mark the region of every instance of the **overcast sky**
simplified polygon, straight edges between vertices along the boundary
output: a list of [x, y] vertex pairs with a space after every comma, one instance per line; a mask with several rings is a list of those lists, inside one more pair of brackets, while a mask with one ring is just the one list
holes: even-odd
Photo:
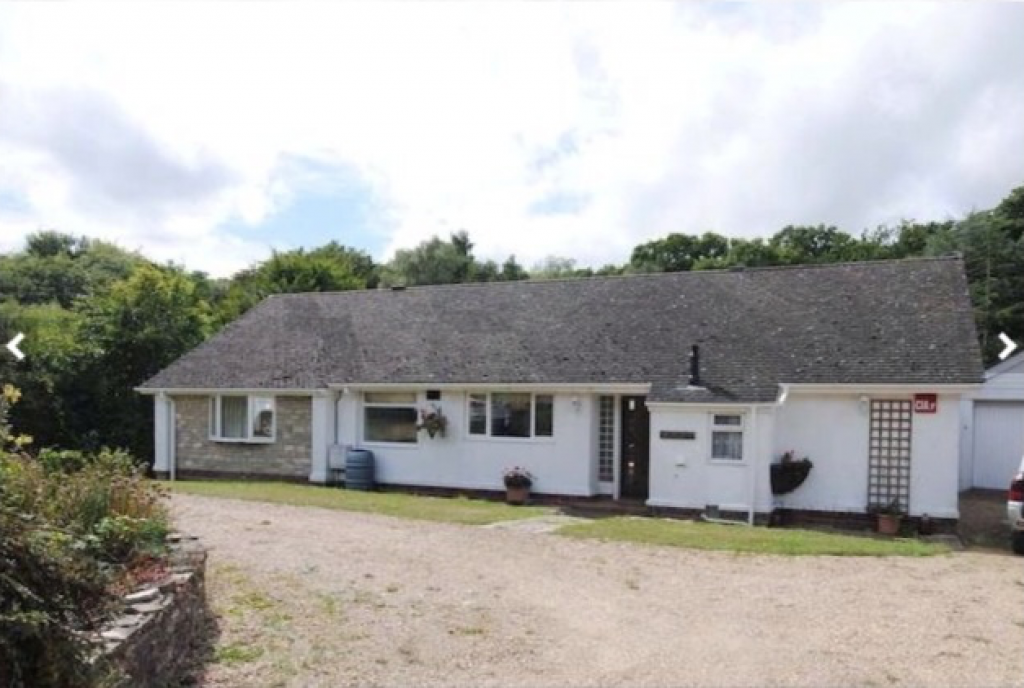
[[211, 3], [0, 4], [0, 251], [19, 247], [25, 234], [44, 227], [107, 238], [151, 256], [223, 276], [267, 256], [272, 248], [315, 246], [334, 239], [385, 259], [394, 249], [463, 228], [470, 232], [480, 256], [500, 259], [513, 252], [527, 267], [548, 255], [575, 257], [582, 266], [625, 261], [634, 244], [675, 231], [763, 237], [790, 223], [831, 223], [853, 232], [904, 218], [939, 219], [994, 205], [1024, 178], [1024, 3], [644, 3], [598, 2]]

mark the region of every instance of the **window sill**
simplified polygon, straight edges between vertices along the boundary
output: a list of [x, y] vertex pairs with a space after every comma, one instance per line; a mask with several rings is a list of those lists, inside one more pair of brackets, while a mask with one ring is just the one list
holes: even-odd
[[479, 435], [471, 435], [467, 434], [465, 437], [466, 441], [479, 442], [509, 443], [516, 444], [555, 444], [555, 437], [498, 437]]
[[378, 441], [364, 440], [362, 444], [354, 448], [371, 448], [406, 449], [417, 449], [421, 446], [419, 442], [394, 442]]
[[741, 467], [748, 465], [748, 461], [743, 459], [735, 460], [737, 459], [717, 459], [711, 458], [707, 460], [710, 465], [733, 466]]
[[231, 438], [211, 437], [208, 439], [212, 442], [226, 444], [259, 444], [264, 445], [276, 443], [276, 438]]

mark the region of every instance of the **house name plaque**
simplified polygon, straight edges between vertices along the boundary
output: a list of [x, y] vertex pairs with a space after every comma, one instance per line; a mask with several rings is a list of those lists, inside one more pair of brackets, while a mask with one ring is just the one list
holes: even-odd
[[662, 430], [659, 435], [661, 439], [674, 440], [692, 440], [696, 439], [696, 433], [691, 431], [678, 431]]

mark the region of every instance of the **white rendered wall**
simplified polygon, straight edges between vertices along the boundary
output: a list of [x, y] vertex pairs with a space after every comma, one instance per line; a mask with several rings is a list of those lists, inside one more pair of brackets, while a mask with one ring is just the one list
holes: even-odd
[[[651, 409], [651, 479], [649, 505], [702, 509], [712, 503], [722, 510], [746, 511], [750, 508], [752, 481], [755, 495], [755, 511], [766, 512], [772, 508], [768, 467], [774, 418], [772, 409], [759, 406], [755, 422], [751, 408], [677, 406], [656, 406]], [[743, 461], [711, 460], [711, 417], [713, 413], [742, 414], [744, 418]], [[692, 440], [660, 439], [661, 431], [692, 432], [697, 436]]]
[[[803, 395], [791, 394], [784, 405], [777, 410], [774, 451], [776, 457], [788, 450], [794, 450], [799, 459], [807, 455], [815, 464], [807, 480], [800, 488], [781, 499], [787, 508], [831, 511], [864, 512], [867, 506], [868, 472], [869, 406], [860, 400], [868, 395]], [[960, 409], [958, 396], [944, 395], [938, 397], [938, 412], [934, 414], [914, 413], [912, 421], [910, 514], [954, 518], [958, 516], [958, 464]]]
[[372, 450], [376, 458], [376, 481], [383, 483], [468, 489], [503, 490], [502, 475], [504, 469], [519, 465], [527, 469], [535, 476], [534, 491], [542, 493], [589, 496], [597, 493], [596, 454], [597, 414], [595, 397], [584, 394], [554, 394], [554, 430], [552, 438], [485, 438], [468, 435], [466, 393], [458, 391], [443, 390], [441, 402], [427, 401], [423, 392], [418, 393], [417, 407], [440, 406], [449, 423], [445, 437], [430, 438], [424, 431], [419, 434], [418, 443], [407, 445], [367, 442], [363, 439], [362, 394], [354, 390], [341, 396], [337, 405], [338, 443]]
[[960, 397], [952, 395], [938, 397], [938, 412], [934, 414], [913, 414], [910, 514], [915, 515], [927, 514], [938, 517], [959, 518], [959, 451]]

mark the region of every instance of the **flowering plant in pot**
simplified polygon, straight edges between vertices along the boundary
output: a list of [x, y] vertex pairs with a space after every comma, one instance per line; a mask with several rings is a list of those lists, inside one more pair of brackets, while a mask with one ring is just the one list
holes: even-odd
[[877, 520], [877, 532], [884, 535], [896, 535], [899, 531], [904, 511], [900, 505], [898, 498], [894, 498], [885, 505], [877, 506], [871, 510], [876, 514]]
[[503, 471], [503, 481], [506, 488], [506, 501], [511, 504], [523, 504], [527, 501], [530, 489], [533, 483], [533, 476], [527, 469], [517, 466]]
[[416, 427], [418, 431], [426, 430], [430, 438], [434, 438], [438, 434], [444, 438], [447, 425], [447, 419], [438, 406], [432, 406], [430, 409], [420, 409], [420, 420]]

